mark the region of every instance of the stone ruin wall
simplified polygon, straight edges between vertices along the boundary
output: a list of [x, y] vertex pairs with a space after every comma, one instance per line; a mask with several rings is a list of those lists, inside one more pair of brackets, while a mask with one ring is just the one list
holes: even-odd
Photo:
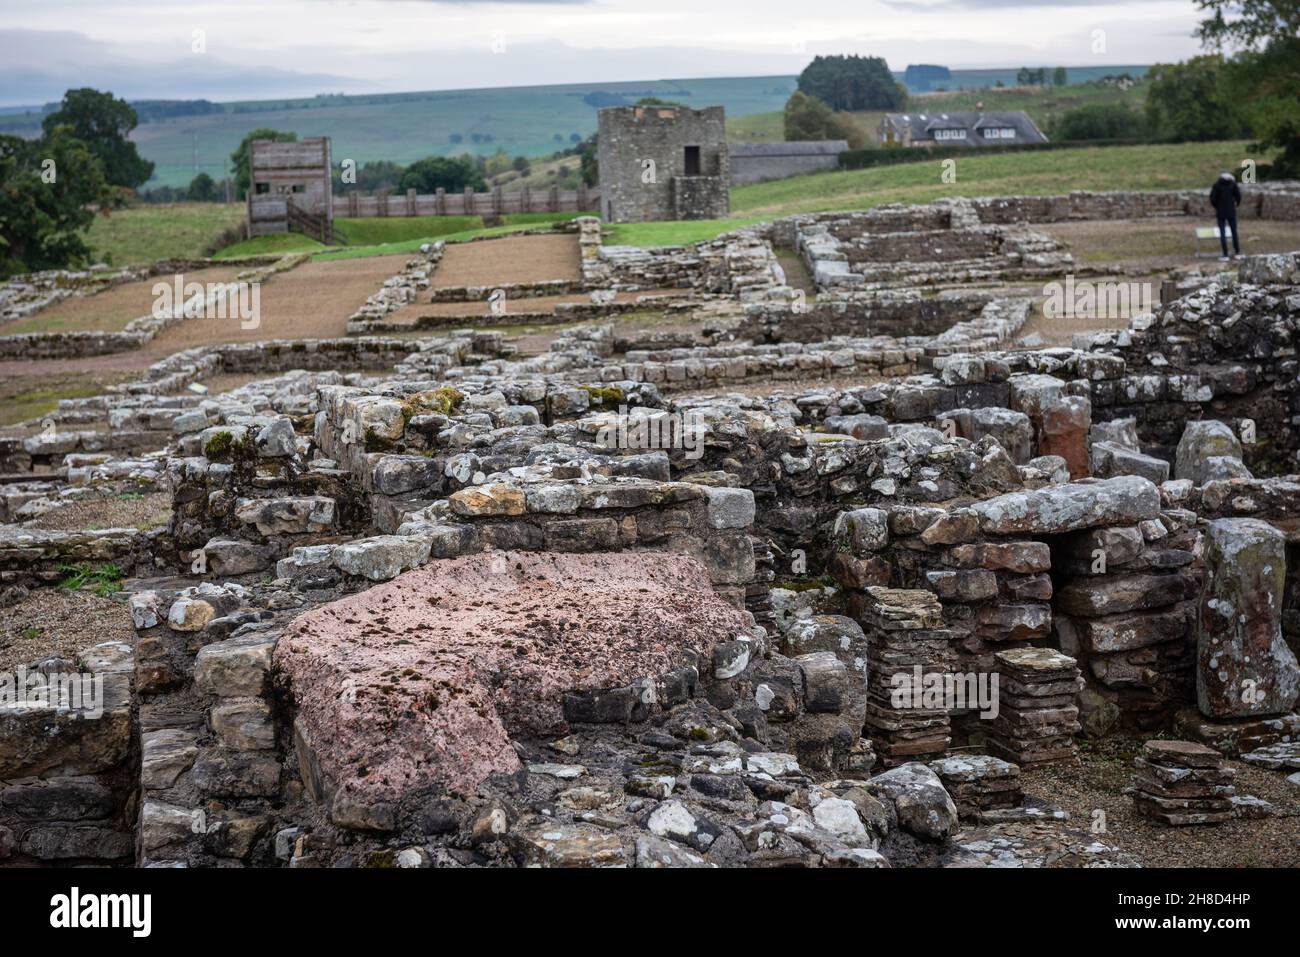
[[[1116, 333], [1090, 337], [1075, 349], [999, 352], [1023, 321], [1023, 302], [956, 297], [936, 307], [966, 321], [898, 339], [867, 323], [913, 307], [906, 298], [820, 304], [803, 316], [782, 302], [782, 283], [759, 232], [625, 265], [598, 253], [605, 281], [650, 280], [656, 260], [731, 296], [756, 295], [739, 313], [742, 342], [622, 351], [612, 330], [574, 330], [545, 355], [519, 361], [491, 333], [410, 341], [373, 339], [196, 350], [151, 372], [152, 387], [123, 391], [103, 409], [120, 425], [176, 436], [176, 454], [136, 465], [173, 492], [173, 526], [153, 538], [65, 533], [0, 540], [0, 574], [8, 585], [74, 556], [122, 559], [138, 570], [205, 571], [132, 596], [136, 649], [88, 648], [81, 659], [123, 676], [111, 721], [52, 727], [33, 751], [31, 725], [0, 722], [0, 854], [14, 860], [211, 864], [364, 864], [441, 833], [461, 855], [459, 819], [492, 830], [504, 794], [358, 803], [332, 774], [325, 745], [305, 730], [292, 682], [275, 660], [282, 636], [305, 611], [438, 562], [518, 562], [533, 553], [681, 555], [725, 603], [752, 616], [754, 631], [687, 654], [676, 669], [566, 698], [567, 721], [613, 747], [624, 729], [712, 710], [770, 750], [738, 758], [724, 748], [700, 760], [768, 774], [773, 801], [795, 773], [850, 776], [941, 755], [957, 739], [1027, 762], [1013, 731], [958, 710], [923, 728], [891, 715], [851, 677], [889, 660], [895, 628], [913, 630], [926, 671], [1012, 671], [1016, 648], [1060, 649], [1076, 661], [1082, 683], [1061, 721], [1089, 735], [1177, 729], [1237, 752], [1294, 735], [1294, 662], [1274, 648], [1265, 706], [1245, 715], [1212, 683], [1195, 637], [1209, 628], [1205, 596], [1277, 593], [1276, 608], [1259, 612], [1293, 650], [1300, 646], [1300, 567], [1291, 538], [1300, 500], [1295, 463], [1294, 337], [1300, 312], [1300, 277], [1295, 256], [1250, 259], [1236, 281], [1209, 285]], [[646, 416], [698, 411], [707, 426], [702, 451], [608, 449], [596, 439], [622, 405]], [[395, 362], [388, 380], [317, 370], [265, 381], [218, 400], [161, 398], [154, 390], [213, 366], [254, 370], [365, 368]], [[514, 851], [533, 863], [551, 860], [532, 823], [512, 820]], [[890, 380], [851, 389], [801, 389], [800, 379], [840, 372]], [[947, 227], [953, 208], [880, 212], [887, 223]], [[618, 858], [624, 847], [598, 844], [581, 823], [551, 823], [584, 849]], [[555, 800], [562, 783], [540, 769], [516, 798]], [[1224, 550], [1239, 539], [1264, 558], [1236, 570]], [[665, 800], [662, 777], [646, 772], [623, 783]], [[763, 398], [727, 392], [746, 382], [789, 383]], [[847, 338], [825, 343], [797, 324], [834, 330]], [[532, 751], [530, 767], [551, 768], [550, 757]], [[828, 845], [817, 851], [827, 861], [849, 852]], [[1243, 420], [1256, 423], [1255, 442], [1243, 441]]]

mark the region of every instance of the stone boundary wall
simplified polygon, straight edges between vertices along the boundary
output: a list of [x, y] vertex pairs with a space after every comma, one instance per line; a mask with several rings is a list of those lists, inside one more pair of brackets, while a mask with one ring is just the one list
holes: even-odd
[[440, 287], [432, 290], [429, 301], [433, 303], [462, 303], [486, 301], [498, 290], [509, 299], [536, 298], [579, 293], [587, 291], [585, 281], [562, 279], [522, 283], [505, 283], [481, 286]]
[[416, 301], [419, 292], [430, 289], [431, 279], [445, 252], [445, 243], [441, 240], [421, 247], [422, 258], [409, 260], [402, 271], [385, 281], [379, 291], [368, 297], [366, 301], [347, 321], [346, 330], [349, 335], [372, 331], [371, 326], [378, 324], [383, 318]]
[[179, 390], [191, 383], [213, 375], [264, 372], [268, 375], [298, 369], [313, 371], [356, 371], [390, 367], [414, 353], [440, 347], [442, 341], [424, 342], [415, 340], [378, 337], [348, 337], [331, 339], [276, 340], [197, 347], [177, 353], [152, 365], [143, 380], [112, 387], [111, 391], [139, 395], [158, 395]]
[[424, 314], [404, 322], [378, 320], [350, 323], [348, 332], [371, 335], [421, 331], [470, 328], [480, 326], [500, 326], [504, 324], [538, 326], [565, 324], [583, 320], [598, 320], [647, 309], [663, 308], [670, 311], [690, 309], [701, 304], [698, 298], [685, 299], [681, 297], [648, 295], [625, 301], [557, 303], [551, 312], [512, 311], [507, 304], [506, 311], [499, 313], [486, 312], [478, 315], [456, 315]]
[[926, 285], [1018, 280], [1068, 272], [1074, 262], [1062, 243], [1046, 235], [1002, 225], [982, 225], [972, 202], [959, 198], [918, 208], [882, 207], [860, 213], [839, 213], [797, 217], [790, 228], [774, 227], [772, 235], [793, 235], [793, 247], [799, 252], [819, 291], [841, 294], [903, 286], [922, 287]]
[[302, 790], [292, 782], [292, 763], [286, 766], [287, 739], [278, 733], [273, 714], [275, 699], [270, 679], [270, 664], [283, 616], [294, 614], [294, 604], [274, 609], [255, 606], [249, 590], [235, 583], [221, 584], [200, 580], [194, 586], [137, 592], [130, 603], [138, 637], [136, 681], [140, 702], [140, 770], [138, 780], [136, 865], [211, 866], [269, 865], [275, 862], [275, 820], [279, 810], [294, 802]]
[[153, 574], [158, 564], [165, 563], [171, 550], [166, 543], [166, 534], [160, 529], [147, 531], [131, 528], [104, 529], [88, 531], [67, 531], [32, 529], [4, 524], [0, 529], [0, 584], [53, 585], [67, 577], [66, 567], [87, 563], [96, 565], [108, 562], [117, 565], [124, 575]]
[[[1208, 199], [1209, 186], [1203, 189], [1159, 191], [1124, 191], [1102, 192], [1076, 191], [1066, 195], [991, 197], [970, 199], [983, 223], [1047, 223], [1077, 220], [1109, 220], [1183, 216], [1213, 220], [1215, 215]], [[1248, 185], [1242, 188], [1243, 198], [1237, 214], [1242, 218], [1300, 222], [1300, 183]]]
[[956, 325], [976, 317], [991, 298], [990, 294], [977, 293], [969, 296], [926, 298], [917, 295], [861, 300], [815, 301], [803, 307], [780, 304], [758, 304], [747, 307], [743, 321], [736, 328], [736, 334], [757, 343], [788, 342], [821, 342], [837, 337], [863, 337], [885, 335], [901, 338], [909, 336], [936, 336]]
[[786, 284], [785, 275], [762, 229], [748, 227], [690, 246], [639, 247], [603, 245], [599, 221], [592, 216], [579, 219], [579, 240], [583, 277], [589, 287], [627, 291], [670, 288], [690, 288], [703, 293], [734, 295], [743, 303], [768, 299], [789, 300], [795, 295]]

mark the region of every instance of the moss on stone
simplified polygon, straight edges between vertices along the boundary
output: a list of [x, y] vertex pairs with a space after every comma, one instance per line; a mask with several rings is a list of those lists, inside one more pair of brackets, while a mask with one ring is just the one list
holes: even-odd
[[830, 588], [835, 590], [838, 586], [834, 579], [827, 577], [817, 577], [819, 578], [793, 580], [774, 583], [772, 587], [794, 592], [800, 592]]
[[625, 402], [626, 396], [622, 389], [615, 387], [597, 387], [589, 386], [584, 388], [592, 403], [603, 405], [616, 405]]
[[213, 435], [208, 441], [203, 450], [204, 456], [212, 462], [224, 462], [229, 459], [234, 442], [233, 433], [226, 431], [221, 431]]
[[443, 386], [430, 391], [418, 393], [403, 403], [404, 414], [408, 423], [410, 417], [418, 412], [434, 412], [444, 415], [451, 415], [457, 411], [465, 398], [465, 394], [452, 386]]

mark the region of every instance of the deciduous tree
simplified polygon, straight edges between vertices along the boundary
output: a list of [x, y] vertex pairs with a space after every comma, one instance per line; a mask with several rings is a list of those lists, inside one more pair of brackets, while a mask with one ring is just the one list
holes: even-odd
[[140, 156], [134, 143], [129, 140], [129, 135], [138, 123], [137, 113], [126, 101], [116, 98], [110, 93], [88, 88], [67, 90], [58, 110], [47, 115], [41, 124], [46, 135], [57, 127], [66, 126], [99, 159], [107, 182], [112, 185], [134, 189], [148, 180], [153, 174], [154, 164]]

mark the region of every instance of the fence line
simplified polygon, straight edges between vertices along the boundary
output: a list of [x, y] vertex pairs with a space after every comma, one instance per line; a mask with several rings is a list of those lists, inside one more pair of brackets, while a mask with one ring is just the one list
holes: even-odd
[[534, 212], [582, 212], [598, 209], [601, 189], [582, 186], [575, 190], [562, 190], [556, 187], [534, 190], [526, 188], [507, 192], [498, 187], [488, 192], [476, 192], [469, 188], [462, 192], [448, 192], [440, 188], [433, 194], [419, 194], [413, 189], [402, 193], [381, 191], [374, 194], [362, 194], [355, 191], [333, 196], [333, 213], [335, 217], [359, 218], [393, 216], [499, 215]]

